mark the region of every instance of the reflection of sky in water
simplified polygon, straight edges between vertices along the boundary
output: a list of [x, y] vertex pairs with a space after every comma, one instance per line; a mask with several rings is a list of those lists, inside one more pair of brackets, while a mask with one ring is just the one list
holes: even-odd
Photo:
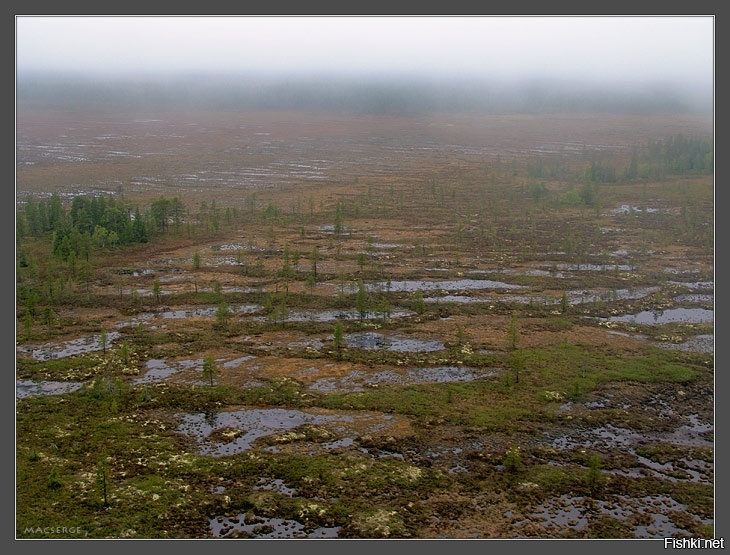
[[681, 343], [659, 343], [659, 346], [669, 349], [698, 353], [714, 353], [714, 335], [704, 334], [702, 335], [694, 336]]
[[605, 449], [628, 448], [646, 441], [652, 440], [686, 446], [712, 446], [712, 441], [705, 439], [704, 435], [713, 430], [713, 424], [700, 422], [698, 415], [690, 415], [686, 420], [685, 424], [670, 432], [659, 432], [650, 434], [608, 424], [604, 426], [579, 431], [572, 435], [563, 435], [554, 439], [551, 443], [552, 447], [562, 450], [571, 450], [581, 448]]
[[275, 518], [266, 518], [254, 517], [253, 523], [246, 523], [246, 514], [240, 514], [236, 517], [220, 516], [209, 520], [210, 528], [214, 537], [235, 537], [235, 533], [243, 533], [244, 536], [249, 535], [256, 538], [285, 539], [302, 538], [338, 538], [340, 527], [320, 527], [308, 533], [303, 524], [295, 520]]
[[355, 392], [364, 391], [366, 386], [381, 385], [403, 385], [434, 382], [440, 383], [461, 382], [472, 381], [486, 377], [494, 376], [496, 372], [492, 370], [454, 366], [445, 366], [443, 367], [417, 368], [405, 371], [385, 370], [370, 374], [355, 370], [342, 377], [324, 377], [313, 382], [310, 386], [311, 390], [329, 393], [334, 392]]
[[567, 263], [556, 264], [556, 267], [562, 270], [581, 271], [597, 271], [606, 272], [619, 270], [620, 271], [629, 271], [633, 268], [628, 265], [602, 264], [603, 265], [584, 263], [586, 264], [576, 263], [567, 264]]
[[[649, 213], [656, 213], [660, 211], [659, 209], [651, 207], [640, 206], [624, 204], [617, 208], [608, 210], [607, 213], [613, 215], [636, 213], [644, 212]], [[664, 212], [668, 212], [668, 210], [663, 210]]]
[[[102, 334], [85, 337], [60, 343], [48, 343], [37, 346], [21, 346], [16, 349], [20, 353], [24, 353], [37, 360], [42, 361], [73, 356], [90, 352], [103, 350], [102, 339]], [[120, 332], [113, 331], [106, 333], [106, 348], [111, 348], [113, 341], [120, 336]]]
[[151, 359], [146, 362], [147, 371], [142, 377], [135, 379], [133, 383], [137, 384], [144, 383], [151, 383], [163, 381], [172, 375], [187, 369], [194, 368], [200, 368], [202, 372], [203, 359], [185, 360], [173, 362], [167, 362], [161, 359]]
[[381, 334], [373, 332], [364, 332], [360, 333], [347, 334], [345, 337], [345, 342], [349, 348], [359, 348], [369, 350], [385, 350], [401, 352], [425, 352], [436, 351], [444, 349], [444, 345], [441, 341], [435, 340], [424, 340], [398, 336], [385, 336]]
[[380, 282], [376, 284], [366, 285], [367, 289], [371, 291], [384, 291], [389, 290], [393, 292], [406, 292], [443, 290], [444, 291], [476, 290], [483, 289], [512, 289], [523, 288], [523, 286], [488, 280], [462, 279], [458, 280], [427, 281], [425, 280], [409, 280], [385, 282]]
[[57, 395], [79, 390], [83, 385], [83, 383], [77, 382], [69, 382], [47, 381], [36, 382], [29, 380], [18, 380], [16, 383], [16, 398], [22, 398], [43, 395]]
[[[211, 307], [189, 309], [185, 309], [165, 311], [140, 315], [136, 318], [142, 320], [155, 318], [170, 319], [179, 319], [201, 317], [212, 317], [216, 316], [219, 306]], [[228, 307], [229, 312], [233, 314], [242, 313], [250, 313], [257, 312], [263, 308], [259, 305], [236, 305]]]
[[685, 287], [689, 289], [714, 289], [714, 281], [704, 281], [686, 282], [670, 281], [669, 284]]
[[679, 303], [685, 302], [690, 303], [714, 303], [714, 294], [685, 294], [677, 296], [674, 300]]
[[257, 357], [253, 355], [247, 355], [242, 357], [241, 357], [224, 362], [222, 366], [225, 368], [235, 368], [241, 365], [246, 362], [257, 359]]
[[[383, 430], [392, 416], [385, 414], [359, 414], [355, 416], [343, 414], [315, 414], [297, 410], [281, 409], [247, 409], [238, 411], [226, 412], [190, 413], [177, 415], [181, 421], [177, 428], [179, 432], [194, 438], [199, 442], [201, 455], [224, 456], [242, 452], [251, 448], [253, 442], [259, 438], [294, 429], [305, 424], [326, 425], [345, 433], [355, 434], [346, 424], [357, 422], [367, 422], [372, 430]], [[232, 435], [230, 441], [216, 441], [208, 438], [213, 432], [225, 429], [236, 430], [236, 435]], [[339, 440], [328, 443], [323, 443], [318, 446], [323, 449], [335, 448], [343, 443]]]
[[[629, 523], [640, 515], [649, 517], [650, 523], [635, 526], [633, 532], [636, 538], [657, 538], [661, 539], [675, 535], [692, 536], [688, 531], [672, 523], [668, 515], [674, 512], [688, 512], [688, 507], [667, 496], [654, 496], [641, 498], [634, 500], [621, 495], [617, 500], [607, 501], [599, 499], [587, 500], [586, 498], [563, 495], [545, 502], [537, 506], [530, 519], [550, 528], [566, 528], [580, 531], [586, 529], [591, 522], [599, 518], [609, 518], [619, 521]], [[518, 527], [526, 522], [518, 522]]]
[[607, 318], [600, 318], [604, 321], [617, 322], [627, 322], [641, 324], [663, 324], [676, 322], [695, 323], [706, 323], [714, 321], [714, 311], [700, 308], [676, 308], [672, 309], [653, 311], [643, 311], [637, 314], [631, 315], [614, 316]]
[[[356, 310], [324, 310], [320, 311], [289, 311], [286, 315], [286, 321], [293, 322], [303, 322], [307, 321], [320, 322], [326, 322], [340, 320], [356, 320], [360, 319], [360, 312]], [[399, 318], [414, 315], [415, 312], [399, 308], [391, 308], [388, 314], [388, 318]], [[383, 317], [383, 312], [375, 310], [370, 310], [364, 315], [364, 319], [378, 319]]]

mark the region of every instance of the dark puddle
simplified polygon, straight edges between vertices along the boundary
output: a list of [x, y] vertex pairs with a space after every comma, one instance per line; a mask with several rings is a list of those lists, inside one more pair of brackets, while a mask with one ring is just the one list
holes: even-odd
[[292, 311], [286, 314], [285, 321], [290, 322], [328, 322], [340, 320], [366, 320], [381, 319], [385, 316], [389, 319], [400, 318], [415, 315], [415, 312], [399, 308], [393, 308], [386, 314], [376, 311], [368, 311], [361, 315], [359, 311], [355, 310], [333, 310], [311, 311]]
[[661, 211], [668, 212], [668, 210], [664, 209], [661, 210], [657, 208], [649, 207], [643, 207], [632, 205], [628, 205], [624, 204], [617, 208], [606, 211], [609, 215], [622, 215], [634, 213], [657, 213]]
[[137, 277], [153, 274], [153, 271], [149, 269], [120, 269], [116, 270], [113, 270], [110, 272], [119, 275]]
[[559, 278], [564, 278], [567, 276], [561, 272], [557, 272], [557, 266], [555, 270], [534, 269], [524, 270], [514, 270], [508, 269], [503, 272], [505, 273], [530, 276], [548, 277]]
[[79, 390], [84, 384], [80, 382], [69, 382], [47, 381], [36, 382], [29, 380], [18, 380], [16, 383], [16, 399], [24, 398], [33, 396], [48, 395], [56, 395], [63, 394]]
[[[180, 319], [204, 317], [212, 317], [216, 316], [219, 307], [211, 307], [188, 309], [171, 310], [151, 313], [140, 314], [133, 319], [132, 323], [143, 320], [160, 319]], [[240, 305], [236, 306], [229, 306], [228, 309], [232, 314], [246, 314], [258, 312], [264, 308], [259, 305]]]
[[[644, 298], [660, 290], [660, 287], [645, 287], [647, 288], [629, 289], [599, 290], [573, 290], [565, 292], [569, 305], [574, 305]], [[497, 297], [481, 298], [476, 298], [466, 295], [441, 295], [423, 298], [425, 302], [439, 302], [470, 303], [499, 302], [525, 304], [536, 304], [548, 306], [559, 305], [563, 300], [559, 297], [543, 297], [523, 295], [506, 295]]]
[[465, 295], [442, 295], [444, 296], [432, 297], [426, 297], [423, 299], [425, 302], [448, 303], [463, 303], [470, 304], [468, 303], [490, 302], [486, 299], [480, 299]]
[[620, 448], [628, 448], [651, 441], [658, 443], [672, 443], [689, 447], [710, 447], [714, 444], [711, 439], [706, 439], [707, 434], [713, 430], [713, 424], [700, 422], [698, 415], [691, 415], [686, 418], [687, 423], [670, 432], [657, 432], [651, 433], [635, 431], [631, 429], [618, 427], [609, 424], [601, 427], [579, 430], [572, 434], [560, 436], [551, 442], [552, 447], [561, 450], [571, 450], [584, 448], [610, 450]]
[[[691, 536], [690, 532], [673, 522], [668, 515], [677, 512], [686, 512], [688, 507], [667, 496], [650, 496], [634, 499], [623, 496], [616, 496], [610, 500], [579, 497], [564, 495], [537, 506], [535, 511], [530, 515], [529, 519], [515, 522], [518, 527], [530, 522], [535, 522], [558, 532], [565, 530], [585, 531], [593, 520], [608, 517], [625, 523], [638, 522], [646, 523], [632, 526], [635, 538], [664, 538], [674, 536]], [[702, 525], [710, 522], [697, 519]]]
[[445, 367], [440, 367], [420, 368], [406, 371], [406, 380], [411, 383], [434, 382], [439, 383], [462, 382], [473, 381], [481, 378], [494, 376], [496, 372], [492, 370], [485, 370], [455, 366], [449, 366]]
[[702, 281], [688, 282], [670, 281], [669, 284], [685, 287], [689, 289], [696, 290], [714, 290], [714, 281]]
[[[384, 430], [393, 418], [391, 415], [383, 414], [360, 413], [353, 415], [339, 413], [333, 414], [319, 414], [297, 410], [281, 409], [246, 409], [226, 412], [189, 413], [176, 415], [181, 421], [176, 431], [197, 440], [200, 454], [218, 457], [231, 455], [249, 450], [257, 439], [290, 431], [291, 437], [284, 436], [278, 438], [278, 443], [301, 440], [305, 438], [294, 429], [307, 425], [314, 426], [327, 426], [328, 430], [347, 435], [358, 435], [351, 427], [364, 423], [368, 425], [371, 432]], [[354, 443], [348, 436], [347, 441], [341, 439], [318, 443], [318, 449], [333, 449]], [[330, 436], [328, 431], [324, 436]]]
[[606, 264], [576, 263], [567, 264], [563, 263], [555, 265], [559, 270], [578, 271], [597, 271], [601, 272], [622, 271], [630, 271], [634, 268], [629, 265]]
[[458, 280], [426, 281], [427, 280], [408, 280], [385, 282], [381, 282], [367, 285], [367, 290], [372, 291], [410, 292], [423, 291], [456, 291], [490, 289], [512, 289], [525, 288], [521, 286], [498, 281], [475, 279], [460, 279]]
[[265, 478], [261, 478], [258, 483], [253, 489], [256, 490], [261, 490], [274, 491], [288, 497], [293, 497], [296, 493], [296, 489], [287, 487], [281, 479], [277, 479], [269, 480]]
[[[700, 421], [699, 415], [691, 414], [686, 417], [684, 424], [668, 432], [642, 432], [610, 425], [595, 428], [578, 430], [570, 434], [563, 435], [553, 440], [550, 444], [555, 449], [566, 451], [578, 449], [587, 449], [609, 451], [617, 448], [636, 456], [641, 467], [605, 470], [606, 473], [619, 474], [632, 477], [652, 476], [669, 481], [688, 481], [711, 483], [713, 479], [713, 464], [700, 460], [690, 461], [686, 459], [666, 464], [660, 464], [637, 454], [635, 446], [650, 443], [679, 445], [685, 447], [713, 447], [713, 441], [709, 436], [714, 429], [713, 424]], [[586, 408], [604, 408], [607, 401], [585, 404]], [[570, 411], [570, 402], [562, 408]], [[665, 412], [672, 413], [669, 408]]]
[[637, 314], [617, 316], [606, 318], [601, 318], [602, 321], [617, 322], [623, 322], [652, 325], [658, 325], [677, 322], [688, 323], [708, 323], [714, 321], [714, 310], [699, 308], [676, 308], [674, 309], [652, 311], [643, 311]]
[[362, 332], [345, 335], [344, 339], [347, 347], [369, 350], [384, 350], [400, 352], [430, 352], [442, 350], [446, 347], [441, 341], [435, 340], [424, 340], [394, 335], [388, 336], [374, 332]]
[[313, 539], [320, 538], [338, 538], [340, 527], [320, 527], [308, 532], [306, 527], [298, 521], [289, 519], [251, 517], [251, 523], [246, 523], [246, 514], [240, 514], [235, 517], [219, 516], [209, 520], [212, 536], [219, 538], [239, 536], [257, 538], [284, 539], [307, 538]]
[[472, 381], [496, 375], [497, 370], [490, 370], [453, 366], [445, 366], [441, 367], [419, 368], [405, 371], [399, 370], [388, 370], [372, 373], [367, 373], [360, 371], [354, 371], [343, 377], [334, 378], [330, 377], [318, 379], [309, 386], [311, 390], [327, 393], [342, 392], [359, 392], [369, 388], [385, 385], [406, 385], [424, 383], [443, 383]]
[[256, 359], [257, 357], [253, 355], [245, 355], [245, 356], [230, 360], [223, 363], [222, 366], [225, 368], [236, 368], [247, 362], [249, 362]]
[[680, 295], [674, 298], [675, 301], [679, 303], [685, 303], [708, 304], [714, 304], [714, 294], [683, 294], [685, 295]]
[[112, 331], [107, 333], [104, 342], [101, 334], [68, 341], [57, 344], [49, 343], [37, 346], [21, 346], [17, 347], [17, 352], [26, 354], [37, 360], [43, 361], [73, 356], [90, 352], [99, 351], [110, 347], [115, 340], [120, 336], [119, 332]]
[[[660, 287], [645, 287], [647, 288], [627, 289], [601, 290], [576, 290], [566, 291], [566, 295], [571, 305], [595, 302], [607, 302], [623, 300], [641, 299], [650, 295], [660, 290]], [[557, 299], [558, 304], [561, 299]]]
[[190, 368], [198, 368], [202, 371], [203, 359], [183, 360], [169, 363], [161, 359], [151, 359], [146, 362], [147, 371], [143, 376], [134, 380], [133, 384], [139, 384], [161, 382], [173, 375]]
[[714, 335], [704, 334], [692, 337], [680, 343], [659, 343], [658, 345], [663, 348], [695, 353], [714, 353]]

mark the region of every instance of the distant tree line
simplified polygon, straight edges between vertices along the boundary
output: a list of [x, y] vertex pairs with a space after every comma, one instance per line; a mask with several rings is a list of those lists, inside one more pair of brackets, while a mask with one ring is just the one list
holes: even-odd
[[[662, 140], [651, 141], [644, 145], [633, 149], [628, 166], [623, 168], [616, 160], [601, 160], [598, 154], [594, 155], [581, 175], [576, 175], [574, 169], [566, 163], [564, 157], [559, 155], [549, 156], [540, 156], [527, 161], [525, 168], [527, 176], [534, 179], [567, 179], [582, 178], [584, 182], [605, 184], [631, 181], [650, 178], [654, 179], [673, 174], [711, 174], [714, 170], [714, 141], [710, 138], [687, 137], [680, 134], [670, 136]], [[547, 194], [547, 190], [535, 188], [531, 192], [537, 201]]]
[[649, 142], [647, 149], [647, 163], [661, 164], [664, 170], [671, 173], [712, 173], [714, 168], [714, 143], [712, 139], [706, 138], [693, 138], [678, 134], [659, 141]]
[[104, 108], [151, 110], [171, 107], [256, 110], [316, 110], [366, 114], [407, 114], [440, 112], [513, 113], [590, 112], [645, 113], [668, 112], [675, 113], [711, 109], [706, 100], [695, 99], [693, 94], [666, 87], [650, 89], [630, 89], [608, 84], [596, 84], [536, 82], [507, 82], [499, 80], [418, 78], [348, 78], [329, 76], [274, 79], [255, 75], [197, 74], [168, 79], [110, 77], [106, 80], [39, 74], [19, 74], [17, 85], [17, 96], [19, 111], [28, 103], [89, 110]]

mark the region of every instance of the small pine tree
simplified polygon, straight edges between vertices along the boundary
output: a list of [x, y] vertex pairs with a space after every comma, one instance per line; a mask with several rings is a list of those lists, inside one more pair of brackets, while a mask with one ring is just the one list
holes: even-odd
[[509, 448], [506, 454], [503, 462], [505, 470], [511, 473], [518, 473], [522, 468], [522, 463], [519, 446]]
[[226, 302], [221, 302], [218, 307], [216, 313], [216, 326], [222, 329], [227, 329], [229, 322], [231, 313]]
[[102, 331], [100, 337], [100, 346], [104, 355], [106, 354], [107, 344], [107, 333], [106, 331]]
[[415, 305], [415, 309], [418, 314], [423, 314], [425, 310], [425, 305], [423, 297], [423, 293], [418, 289], [414, 294]]
[[362, 280], [359, 280], [358, 285], [358, 290], [356, 298], [356, 310], [358, 311], [359, 317], [362, 320], [366, 318], [368, 313], [368, 297], [367, 292]]
[[569, 306], [568, 298], [566, 292], [563, 292], [560, 303], [562, 313], [565, 314], [567, 313]]
[[127, 340], [124, 340], [120, 347], [120, 357], [122, 361], [125, 366], [129, 365], [130, 361], [130, 349]]
[[102, 499], [103, 507], [105, 508], [109, 507], [108, 497], [109, 491], [108, 468], [107, 459], [106, 455], [102, 455], [99, 460], [97, 467], [96, 480], [96, 484], [100, 495]]
[[215, 360], [212, 356], [206, 356], [203, 362], [203, 371], [202, 375], [204, 380], [208, 381], [212, 387], [214, 384], [214, 380], [218, 373], [218, 369]]
[[43, 319], [48, 327], [48, 331], [50, 332], [55, 321], [56, 317], [55, 313], [52, 307], [48, 306], [43, 309]]
[[344, 345], [344, 329], [343, 325], [341, 321], [337, 321], [334, 328], [333, 337], [334, 345], [338, 352], [341, 351]]
[[161, 289], [161, 285], [159, 279], [155, 278], [153, 282], [153, 294], [157, 303], [159, 304], [160, 300]]
[[590, 491], [591, 496], [595, 497], [600, 491], [602, 483], [602, 462], [601, 457], [595, 453], [589, 457], [589, 470], [586, 479], [587, 485]]

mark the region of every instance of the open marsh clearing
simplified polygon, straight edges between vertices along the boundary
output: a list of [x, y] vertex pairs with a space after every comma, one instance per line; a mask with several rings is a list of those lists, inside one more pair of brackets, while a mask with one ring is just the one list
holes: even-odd
[[613, 538], [714, 537], [714, 199], [710, 121], [690, 114], [567, 114], [355, 116], [293, 112], [60, 113], [40, 109], [19, 111], [17, 167], [18, 209], [16, 383], [17, 536], [44, 537], [34, 530], [58, 521], [90, 538]]

